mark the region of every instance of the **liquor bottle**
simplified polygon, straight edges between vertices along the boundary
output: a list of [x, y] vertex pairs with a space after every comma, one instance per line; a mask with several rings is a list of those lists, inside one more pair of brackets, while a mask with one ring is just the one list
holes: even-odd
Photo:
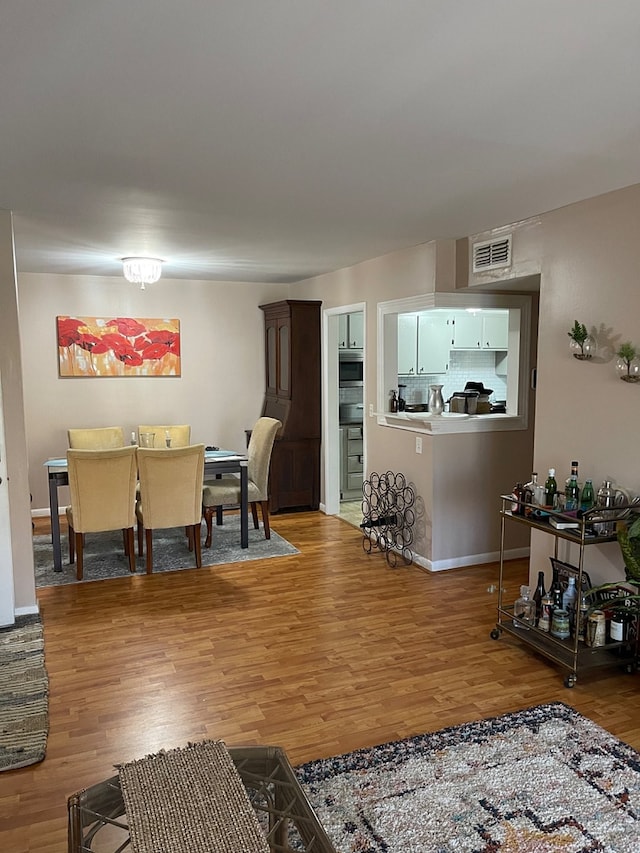
[[395, 390], [393, 390], [389, 393], [391, 394], [390, 405], [390, 413], [398, 413], [398, 403], [397, 394]]
[[[604, 520], [610, 518], [615, 504], [615, 491], [610, 480], [605, 480], [598, 490], [597, 495], [596, 505], [602, 508], [601, 516]], [[609, 535], [615, 531], [615, 522], [611, 521], [602, 521], [593, 526], [600, 535]]]
[[575, 630], [578, 636], [578, 640], [584, 642], [586, 635], [586, 626], [590, 606], [586, 596], [582, 594], [575, 624]]
[[593, 507], [595, 502], [595, 494], [592, 479], [587, 478], [580, 497], [580, 507], [583, 512], [587, 511]]
[[557, 482], [555, 478], [555, 468], [549, 468], [547, 478], [545, 482], [545, 505], [548, 507], [553, 507], [554, 503], [554, 499], [557, 491]]
[[576, 476], [572, 474], [569, 479], [565, 489], [565, 511], [576, 511], [579, 507], [580, 492]]
[[532, 513], [532, 509], [536, 502], [536, 491], [539, 486], [537, 479], [537, 472], [532, 472], [530, 481], [523, 486], [522, 495], [522, 499], [524, 503], [524, 515], [529, 517]]
[[541, 603], [541, 614], [538, 623], [538, 627], [541, 631], [548, 632], [550, 631], [551, 621], [553, 610], [553, 598], [550, 592], [547, 592], [543, 597]]
[[571, 477], [575, 477], [578, 481], [578, 470], [579, 462], [574, 460], [571, 463], [570, 475], [567, 478], [565, 482], [565, 486], [566, 488], [569, 484]]
[[535, 603], [530, 597], [530, 587], [523, 585], [520, 589], [520, 597], [515, 601], [514, 608], [514, 627], [523, 628], [527, 630], [532, 626], [535, 626]]
[[514, 515], [524, 515], [523, 492], [523, 483], [517, 482], [511, 494], [512, 501], [511, 506], [511, 513]]
[[562, 596], [562, 609], [567, 611], [571, 628], [573, 628], [575, 621], [575, 614], [577, 602], [576, 577], [570, 576], [568, 580], [568, 585]]
[[536, 605], [536, 620], [539, 620], [541, 616], [542, 606], [542, 600], [546, 593], [544, 583], [544, 571], [538, 571], [538, 580], [536, 588], [533, 595], [533, 599]]

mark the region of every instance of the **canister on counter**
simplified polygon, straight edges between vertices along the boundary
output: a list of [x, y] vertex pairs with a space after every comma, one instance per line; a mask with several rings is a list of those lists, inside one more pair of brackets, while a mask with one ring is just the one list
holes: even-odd
[[566, 610], [555, 608], [553, 612], [550, 632], [552, 636], [561, 639], [567, 639], [570, 635], [570, 629], [569, 614]]
[[606, 641], [606, 617], [604, 611], [600, 610], [595, 610], [588, 616], [586, 632], [586, 645], [593, 647], [597, 647], [605, 645]]

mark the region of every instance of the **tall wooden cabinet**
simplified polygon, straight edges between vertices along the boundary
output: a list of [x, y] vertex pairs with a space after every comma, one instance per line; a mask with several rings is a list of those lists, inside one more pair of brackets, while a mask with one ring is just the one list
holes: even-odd
[[320, 327], [320, 301], [284, 300], [260, 306], [264, 313], [266, 386], [262, 415], [277, 418], [284, 424], [277, 435], [272, 454], [270, 473], [270, 512], [291, 508], [305, 508], [318, 509], [320, 485], [321, 392]]

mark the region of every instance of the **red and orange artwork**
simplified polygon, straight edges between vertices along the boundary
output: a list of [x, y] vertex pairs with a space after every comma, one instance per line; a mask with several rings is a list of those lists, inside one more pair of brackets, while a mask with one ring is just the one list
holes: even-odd
[[64, 377], [175, 377], [181, 375], [180, 336], [180, 322], [176, 319], [138, 319], [125, 317], [107, 318], [60, 316], [56, 318], [59, 359], [59, 376]]

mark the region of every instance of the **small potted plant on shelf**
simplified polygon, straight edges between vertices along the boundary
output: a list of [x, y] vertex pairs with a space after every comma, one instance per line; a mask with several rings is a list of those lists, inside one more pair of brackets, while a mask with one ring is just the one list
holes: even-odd
[[636, 347], [629, 342], [626, 342], [621, 345], [616, 354], [617, 356], [616, 369], [621, 379], [627, 382], [636, 382], [640, 381], [640, 362], [637, 357], [637, 352]]
[[582, 360], [591, 359], [595, 351], [595, 342], [592, 336], [589, 334], [585, 325], [575, 320], [572, 328], [567, 333], [570, 338], [570, 347], [575, 358]]

